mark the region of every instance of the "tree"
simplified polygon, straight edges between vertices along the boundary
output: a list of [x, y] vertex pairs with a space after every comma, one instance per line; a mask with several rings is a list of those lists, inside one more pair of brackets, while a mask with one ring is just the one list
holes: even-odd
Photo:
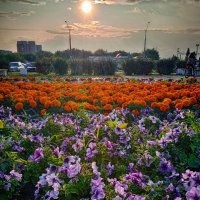
[[106, 56], [108, 54], [107, 51], [106, 51], [102, 49], [99, 49], [95, 51], [94, 54], [96, 56]]
[[145, 54], [148, 59], [155, 60], [159, 60], [160, 56], [159, 58], [159, 52], [153, 48], [154, 49], [147, 49], [145, 52]]
[[54, 69], [56, 73], [57, 74], [61, 75], [65, 75], [67, 73], [68, 69], [68, 65], [66, 60], [62, 58], [58, 57], [54, 59], [53, 63]]
[[157, 64], [157, 70], [159, 74], [160, 74], [168, 75], [174, 72], [175, 65], [176, 63], [175, 59], [162, 59], [158, 61]]

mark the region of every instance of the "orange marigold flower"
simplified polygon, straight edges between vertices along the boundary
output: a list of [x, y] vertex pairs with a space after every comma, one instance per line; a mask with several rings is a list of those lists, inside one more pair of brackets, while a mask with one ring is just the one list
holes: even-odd
[[135, 109], [131, 111], [133, 112], [132, 113], [136, 116], [137, 116], [141, 113], [136, 109]]
[[22, 110], [23, 108], [23, 103], [19, 102], [16, 104], [15, 105], [15, 109], [18, 110]]
[[71, 107], [67, 104], [64, 105], [64, 110], [67, 112], [71, 112], [72, 111]]
[[158, 106], [158, 103], [156, 102], [152, 102], [151, 104], [151, 108], [154, 108]]
[[44, 115], [45, 114], [47, 110], [46, 109], [42, 109], [40, 112], [41, 115]]
[[1, 102], [4, 98], [2, 94], [0, 94], [0, 100]]
[[175, 105], [175, 108], [181, 110], [183, 108], [183, 104], [181, 103], [179, 103]]
[[48, 100], [44, 102], [44, 106], [47, 110], [51, 105], [51, 102]]
[[106, 104], [104, 107], [104, 110], [107, 111], [111, 111], [113, 108], [114, 107], [110, 104]]
[[60, 107], [61, 106], [61, 102], [60, 101], [55, 99], [54, 101], [53, 99], [52, 106], [56, 107]]
[[29, 104], [31, 108], [36, 108], [37, 106], [37, 105], [36, 101], [32, 100], [31, 101], [30, 99]]

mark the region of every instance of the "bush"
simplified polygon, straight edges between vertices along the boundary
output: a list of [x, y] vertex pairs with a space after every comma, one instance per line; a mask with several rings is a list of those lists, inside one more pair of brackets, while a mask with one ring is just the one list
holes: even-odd
[[176, 65], [177, 68], [185, 68], [186, 66], [186, 61], [184, 60], [179, 60]]
[[158, 61], [157, 64], [157, 72], [160, 74], [168, 75], [172, 73], [173, 72], [174, 72], [175, 65], [175, 61], [172, 59], [162, 59]]
[[100, 75], [104, 76], [108, 75], [110, 76], [114, 75], [117, 67], [116, 63], [111, 60], [101, 60], [103, 61], [93, 62], [92, 65], [94, 69], [94, 75]]
[[72, 59], [74, 60], [70, 60], [70, 65], [71, 75], [82, 75], [83, 73], [82, 64], [81, 66], [81, 61], [77, 59]]
[[8, 69], [9, 67], [9, 62], [6, 58], [2, 58], [1, 56], [0, 61], [0, 69]]
[[130, 75], [134, 74], [139, 75], [146, 75], [152, 72], [152, 71], [154, 67], [154, 62], [149, 60], [140, 59], [134, 60], [136, 59], [129, 59], [131, 60], [127, 60], [123, 65], [123, 69], [126, 75]]
[[86, 59], [80, 59], [82, 60], [75, 59], [70, 62], [71, 75], [99, 75], [103, 76], [110, 75], [114, 75], [116, 70], [116, 63], [110, 60], [95, 61], [91, 61]]
[[68, 70], [68, 65], [65, 59], [61, 58], [58, 58], [58, 57], [54, 59], [53, 63], [54, 69], [56, 74], [63, 75], [67, 74]]
[[46, 58], [43, 58], [37, 61], [35, 65], [36, 65], [36, 70], [37, 72], [45, 75], [49, 74], [52, 70], [52, 63], [50, 58], [44, 57]]

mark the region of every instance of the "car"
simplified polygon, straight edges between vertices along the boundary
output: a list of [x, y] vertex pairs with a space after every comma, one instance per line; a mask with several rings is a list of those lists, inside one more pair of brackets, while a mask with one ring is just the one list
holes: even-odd
[[24, 63], [18, 62], [10, 62], [9, 65], [9, 71], [12, 72], [18, 72], [20, 68], [22, 68], [26, 65]]
[[35, 72], [36, 71], [36, 67], [31, 63], [26, 63], [26, 65], [25, 66], [28, 72]]

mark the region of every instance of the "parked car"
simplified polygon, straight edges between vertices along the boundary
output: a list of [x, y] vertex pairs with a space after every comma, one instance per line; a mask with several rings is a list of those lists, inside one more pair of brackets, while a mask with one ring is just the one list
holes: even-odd
[[20, 70], [20, 68], [24, 68], [25, 66], [25, 64], [20, 62], [10, 62], [9, 65], [9, 71], [12, 72], [16, 72]]
[[28, 72], [35, 72], [36, 70], [36, 66], [35, 68], [34, 64], [30, 63], [26, 63], [26, 68]]

